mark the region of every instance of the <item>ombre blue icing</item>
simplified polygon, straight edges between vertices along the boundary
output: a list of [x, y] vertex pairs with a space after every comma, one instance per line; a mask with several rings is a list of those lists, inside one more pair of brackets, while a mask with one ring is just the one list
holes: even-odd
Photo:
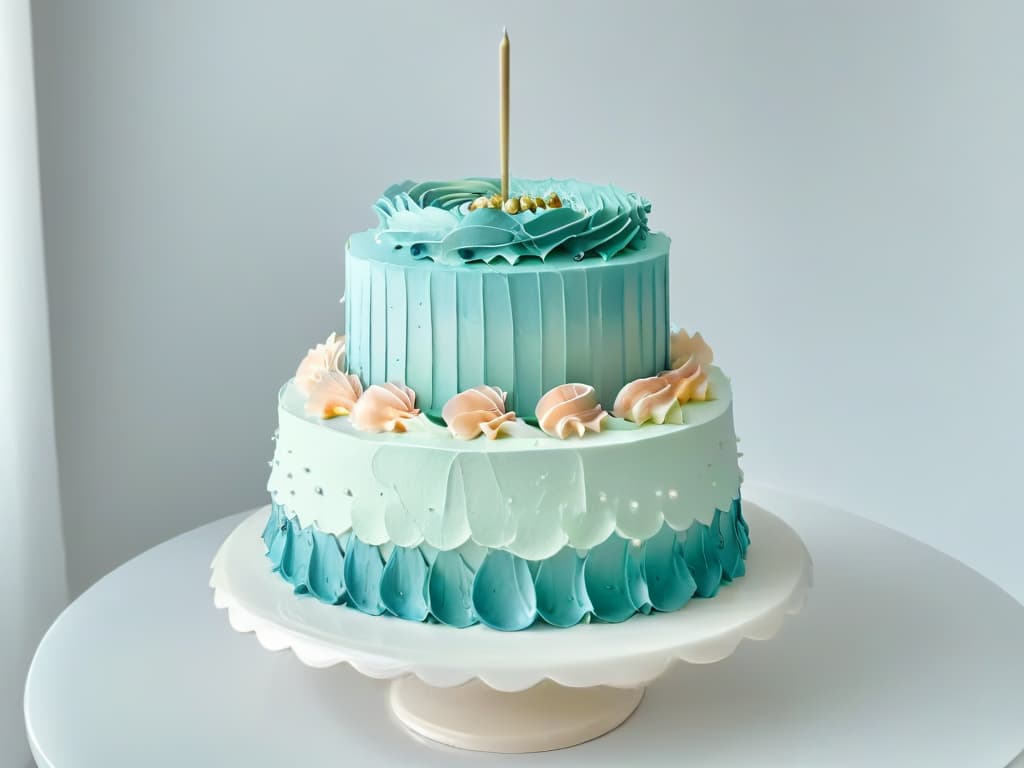
[[668, 273], [669, 239], [663, 234], [649, 234], [646, 249], [623, 252], [610, 261], [587, 259], [577, 262], [563, 255], [552, 255], [545, 261], [530, 259], [511, 265], [501, 260], [490, 263], [475, 262], [450, 266], [417, 259], [380, 241], [372, 231], [351, 236], [346, 249], [345, 325], [347, 370], [359, 377], [364, 386], [392, 381], [406, 384], [416, 392], [416, 406], [437, 417], [447, 400], [465, 389], [481, 385], [497, 386], [508, 393], [507, 406], [522, 418], [532, 419], [537, 401], [550, 388], [573, 381], [593, 385], [601, 402], [609, 409], [621, 387], [633, 380], [654, 375], [668, 367], [669, 323]]
[[628, 249], [641, 249], [648, 234], [649, 200], [610, 185], [595, 185], [572, 180], [535, 180], [511, 178], [510, 197], [545, 198], [553, 192], [561, 199], [562, 207], [522, 211], [513, 215], [492, 207], [469, 210], [469, 204], [478, 197], [500, 194], [499, 179], [473, 178], [448, 181], [406, 182], [388, 188], [374, 206], [380, 221], [377, 239], [397, 249], [403, 249], [412, 259], [428, 259], [441, 264], [457, 265], [468, 262], [490, 262], [499, 258], [512, 265], [529, 255], [543, 260], [558, 254], [577, 259], [595, 255], [607, 260]]
[[271, 566], [299, 593], [308, 593], [327, 604], [343, 604], [371, 615], [388, 614], [409, 620], [429, 620], [461, 628], [480, 623], [501, 631], [521, 630], [540, 622], [563, 628], [587, 621], [620, 622], [636, 614], [679, 610], [693, 597], [714, 597], [721, 585], [743, 575], [750, 538], [738, 498], [727, 511], [717, 511], [710, 526], [695, 521], [686, 531], [677, 532], [665, 525], [651, 538], [640, 543], [614, 535], [586, 553], [567, 547], [548, 559], [530, 562], [503, 550], [489, 550], [474, 567], [457, 550], [439, 552], [428, 547], [390, 547], [386, 556], [382, 548], [365, 544], [350, 533], [339, 538], [319, 531], [315, 526], [300, 527], [281, 504], [273, 504], [263, 536]]

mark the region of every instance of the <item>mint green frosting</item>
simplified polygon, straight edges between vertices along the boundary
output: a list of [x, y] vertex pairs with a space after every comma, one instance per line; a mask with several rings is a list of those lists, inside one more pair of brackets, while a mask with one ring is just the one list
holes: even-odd
[[438, 551], [428, 547], [382, 547], [365, 543], [353, 534], [336, 537], [311, 524], [304, 527], [279, 504], [273, 504], [263, 536], [271, 566], [300, 593], [308, 593], [330, 605], [347, 605], [369, 615], [387, 614], [414, 621], [431, 620], [459, 628], [481, 623], [499, 630], [522, 630], [538, 622], [566, 628], [591, 619], [618, 623], [636, 614], [680, 610], [693, 596], [714, 597], [721, 585], [743, 575], [750, 534], [737, 497], [725, 511], [717, 511], [708, 525], [696, 521], [680, 533], [665, 524], [646, 542], [613, 536], [586, 552], [566, 546], [544, 561], [528, 561], [504, 550], [491, 549], [474, 558], [455, 551]]
[[487, 208], [469, 210], [469, 204], [480, 195], [489, 197], [500, 192], [499, 179], [471, 178], [448, 181], [406, 182], [388, 188], [374, 206], [380, 220], [378, 239], [397, 249], [405, 249], [412, 259], [429, 259], [442, 264], [456, 265], [476, 261], [489, 262], [500, 258], [512, 265], [528, 255], [545, 259], [558, 253], [579, 259], [592, 255], [608, 260], [626, 249], [642, 248], [648, 233], [647, 217], [651, 203], [639, 195], [610, 185], [595, 185], [572, 180], [534, 180], [514, 178], [510, 180], [510, 197], [545, 197], [554, 192], [562, 200], [562, 207], [523, 211], [512, 216], [502, 210]]
[[341, 535], [352, 529], [365, 543], [457, 549], [467, 542], [512, 553], [529, 560], [544, 560], [568, 545], [580, 550], [594, 548], [615, 532], [625, 539], [649, 539], [665, 524], [683, 531], [695, 520], [710, 524], [716, 509], [727, 509], [740, 484], [729, 381], [714, 365], [707, 376], [715, 399], [682, 405], [683, 425], [648, 425], [628, 430], [610, 430], [564, 441], [522, 424], [523, 436], [458, 440], [441, 428], [403, 433], [372, 434], [356, 430], [347, 417], [324, 420], [304, 413], [304, 399], [293, 383], [282, 390], [279, 406], [279, 429], [267, 488], [275, 501], [285, 504], [306, 525], [315, 522], [320, 529]]

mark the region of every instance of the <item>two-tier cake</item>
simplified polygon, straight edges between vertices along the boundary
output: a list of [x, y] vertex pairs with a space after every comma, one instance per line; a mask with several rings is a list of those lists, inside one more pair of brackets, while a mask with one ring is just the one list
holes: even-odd
[[352, 236], [346, 247], [345, 337], [333, 334], [310, 350], [279, 395], [279, 427], [269, 483], [273, 506], [264, 534], [270, 564], [296, 591], [347, 610], [464, 627], [480, 623], [499, 630], [521, 630], [540, 623], [566, 628], [585, 621], [619, 622], [639, 613], [681, 610], [692, 597], [712, 598], [723, 584], [742, 575], [749, 536], [742, 516], [730, 387], [700, 335], [670, 328], [668, 291], [669, 237], [648, 231], [649, 203], [637, 194], [573, 181], [511, 179], [511, 194], [504, 199], [494, 178], [396, 185], [376, 204], [380, 227]]

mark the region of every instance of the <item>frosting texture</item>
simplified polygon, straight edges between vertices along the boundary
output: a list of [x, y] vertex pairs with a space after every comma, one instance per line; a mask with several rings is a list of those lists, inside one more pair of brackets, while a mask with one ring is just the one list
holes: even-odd
[[640, 196], [609, 185], [594, 185], [572, 180], [534, 180], [514, 178], [510, 180], [510, 197], [544, 198], [555, 192], [563, 207], [530, 209], [514, 215], [499, 209], [469, 207], [476, 198], [501, 193], [498, 179], [470, 178], [447, 181], [407, 182], [388, 188], [374, 206], [380, 222], [377, 238], [398, 248], [406, 248], [412, 258], [456, 265], [476, 261], [490, 262], [499, 258], [512, 265], [527, 255], [545, 259], [556, 253], [581, 258], [592, 255], [608, 259], [629, 248], [642, 248], [649, 231], [647, 221], [651, 203]]
[[456, 551], [440, 552], [424, 547], [381, 547], [368, 544], [351, 534], [336, 536], [311, 525], [304, 527], [279, 504], [273, 504], [263, 536], [271, 566], [299, 593], [308, 593], [327, 604], [343, 604], [372, 615], [388, 614], [414, 621], [431, 620], [459, 628], [481, 623], [498, 630], [522, 630], [539, 621], [561, 628], [592, 620], [618, 623], [638, 613], [679, 610], [694, 596], [712, 598], [722, 585], [744, 575], [750, 536], [738, 498], [724, 511], [717, 511], [709, 524], [695, 522], [682, 533], [663, 525], [652, 537], [641, 543], [615, 536], [584, 553], [566, 546], [548, 559], [532, 562], [500, 549], [477, 554]]

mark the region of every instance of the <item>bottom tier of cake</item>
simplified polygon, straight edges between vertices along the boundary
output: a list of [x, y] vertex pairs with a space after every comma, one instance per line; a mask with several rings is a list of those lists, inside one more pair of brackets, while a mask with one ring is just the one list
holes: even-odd
[[503, 550], [486, 548], [468, 543], [457, 549], [442, 552], [425, 544], [418, 547], [367, 544], [350, 532], [339, 536], [321, 531], [314, 525], [303, 526], [281, 504], [273, 504], [263, 536], [271, 566], [299, 593], [307, 593], [326, 603], [353, 608], [371, 615], [389, 614], [406, 620], [435, 621], [460, 628], [480, 623], [498, 630], [521, 630], [540, 622], [563, 628], [587, 621], [620, 622], [637, 614], [679, 610], [693, 597], [712, 598], [721, 586], [745, 574], [745, 557], [751, 538], [737, 498], [726, 511], [717, 510], [710, 525], [695, 521], [685, 531], [676, 531], [666, 524], [651, 538], [644, 541], [623, 538], [615, 533], [590, 551], [565, 547], [549, 559], [530, 561]]

